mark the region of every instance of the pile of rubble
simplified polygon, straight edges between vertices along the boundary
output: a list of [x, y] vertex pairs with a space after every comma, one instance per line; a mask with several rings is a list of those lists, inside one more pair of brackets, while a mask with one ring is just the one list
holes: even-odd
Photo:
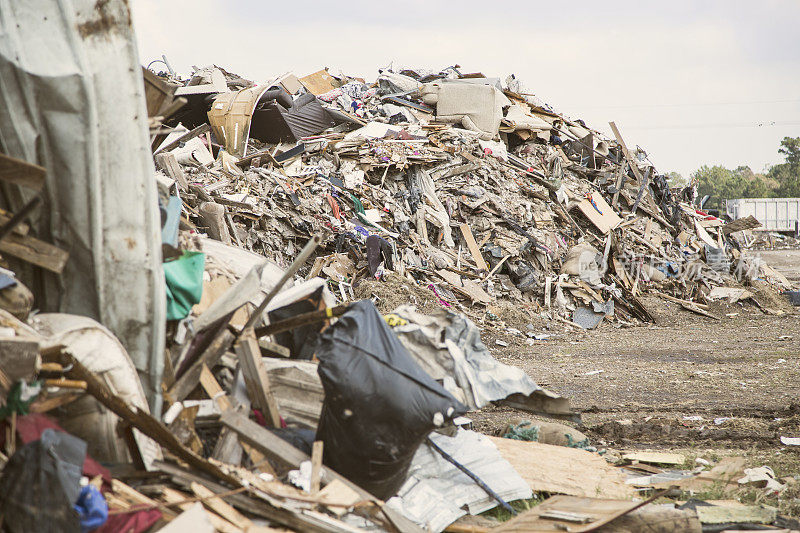
[[[521, 419], [496, 438], [473, 431], [467, 414], [493, 404], [568, 422], [580, 422], [567, 400], [537, 385], [524, 371], [497, 361], [482, 340], [479, 325], [498, 301], [568, 327], [594, 329], [605, 321], [621, 327], [654, 320], [641, 294], [656, 295], [714, 320], [706, 303], [717, 298], [751, 299], [767, 313], [783, 312], [762, 294], [792, 289], [786, 277], [741, 253], [740, 233], [754, 227], [753, 220], [724, 222], [693, 207], [693, 190], [671, 190], [640, 148], [630, 149], [613, 123], [614, 140], [557, 112], [525, 90], [513, 75], [504, 81], [453, 67], [437, 72], [383, 69], [373, 83], [323, 70], [301, 78], [290, 73], [260, 85], [216, 67], [198, 69], [190, 79], [143, 70], [152, 155], [119, 148], [144, 144], [98, 104], [105, 96], [47, 85], [66, 100], [88, 103], [84, 115], [113, 123], [106, 134], [44, 142], [37, 158], [22, 126], [0, 136], [0, 181], [29, 191], [4, 198], [14, 209], [1, 213], [0, 248], [6, 268], [0, 272], [0, 422], [0, 523], [5, 531], [355, 531], [592, 531], [611, 523], [633, 528], [655, 522], [682, 531], [700, 531], [701, 524], [752, 523], [797, 526], [774, 512], [750, 507], [736, 511], [690, 501], [680, 507], [651, 504], [675, 485], [687, 493], [753, 484], [778, 492], [787, 486], [765, 470], [744, 471], [739, 457], [685, 471], [675, 454], [621, 454], [596, 448], [582, 433], [564, 424]], [[101, 55], [116, 84], [141, 88], [124, 61], [83, 42], [100, 32], [130, 47], [130, 26], [122, 16], [100, 24], [78, 23], [80, 53]], [[50, 114], [15, 115], [3, 99], [0, 117], [14, 116], [16, 125], [51, 124], [41, 131], [63, 133], [67, 124]], [[0, 48], [0, 66], [35, 84], [39, 79]], [[434, 306], [395, 305], [399, 284], [433, 302]], [[158, 191], [159, 228], [136, 209], [147, 204], [147, 187]], [[516, 517], [502, 524], [477, 515], [497, 507]], [[141, 97], [119, 103], [141, 122]], [[114, 196], [120, 169], [134, 169]], [[60, 173], [73, 176], [88, 175], [70, 189]], [[546, 500], [525, 511], [512, 501]], [[44, 199], [49, 215], [31, 218]], [[110, 83], [98, 69], [91, 83]], [[88, 222], [74, 215], [88, 205]], [[98, 180], [100, 166], [115, 179]]]
[[755, 264], [741, 256], [741, 236], [759, 223], [749, 219], [727, 223], [692, 207], [693, 190], [671, 190], [640, 148], [630, 151], [613, 123], [616, 139], [605, 139], [599, 132], [559, 114], [520, 87], [520, 81], [510, 76], [503, 88], [499, 79], [461, 73], [455, 66], [437, 73], [382, 70], [374, 83], [321, 71], [299, 79], [290, 73], [260, 86], [213, 67], [199, 70], [177, 89], [165, 80], [157, 94], [193, 95], [172, 123], [185, 122], [156, 146], [156, 158], [164, 172], [162, 193], [183, 201], [184, 224], [223, 242], [236, 244], [286, 266], [308, 237], [326, 230], [318, 259], [301, 274], [327, 277], [329, 287], [343, 300], [352, 299], [359, 281], [394, 274], [432, 291], [444, 306], [486, 305], [501, 298], [591, 328], [604, 319], [626, 324], [653, 319], [638, 297], [641, 292], [659, 293], [692, 308], [706, 304], [713, 288], [764, 279], [778, 291], [791, 288], [786, 279], [763, 263]]

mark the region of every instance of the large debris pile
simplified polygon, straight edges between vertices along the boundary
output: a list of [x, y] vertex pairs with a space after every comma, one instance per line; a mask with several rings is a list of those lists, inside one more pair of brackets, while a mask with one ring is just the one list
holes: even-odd
[[[10, 93], [30, 97], [31, 116], [14, 115], [4, 99], [0, 111], [22, 126], [0, 135], [1, 144], [18, 157], [0, 156], [0, 180], [31, 191], [12, 196], [13, 212], [1, 213], [0, 250], [9, 269], [0, 272], [0, 424], [0, 526], [5, 531], [310, 531], [520, 531], [591, 530], [626, 519], [632, 529], [657, 522], [682, 531], [700, 531], [701, 524], [764, 523], [790, 527], [796, 524], [762, 508], [748, 507], [733, 516], [720, 506], [654, 506], [666, 483], [692, 491], [762, 482], [769, 492], [786, 488], [766, 469], [743, 471], [744, 461], [731, 457], [711, 469], [679, 470], [684, 458], [669, 454], [616, 455], [607, 461], [581, 432], [560, 423], [520, 420], [495, 438], [473, 431], [467, 414], [498, 403], [528, 413], [578, 422], [568, 400], [540, 387], [524, 371], [494, 359], [478, 327], [500, 301], [569, 327], [594, 328], [605, 320], [624, 326], [654, 320], [640, 294], [649, 291], [713, 319], [704, 302], [716, 298], [755, 298], [741, 283], [769, 291], [791, 288], [785, 277], [741, 254], [740, 236], [753, 222], [724, 222], [692, 207], [692, 190], [672, 191], [641, 149], [628, 147], [613, 123], [614, 140], [553, 110], [510, 77], [504, 81], [459, 71], [382, 70], [374, 83], [322, 70], [302, 78], [289, 74], [259, 85], [215, 67], [199, 69], [189, 79], [143, 70], [156, 180], [148, 152], [143, 154], [141, 103], [130, 67], [132, 35], [123, 4], [112, 0], [97, 8], [120, 10], [100, 24], [52, 13], [50, 24], [63, 24], [39, 67], [47, 72], [49, 53], [100, 59], [132, 94], [122, 96], [132, 121], [111, 121], [109, 94], [85, 95], [71, 84], [24, 90], [47, 79], [0, 43], [0, 68], [14, 72]], [[556, 495], [504, 524], [474, 516], [498, 506], [511, 515], [521, 510], [508, 502], [543, 498]], [[67, 188], [62, 172], [88, 193], [64, 195], [41, 224], [29, 214]], [[395, 292], [400, 283], [435, 302], [423, 312]], [[109, 135], [62, 136], [77, 125], [90, 131], [107, 121], [118, 126]], [[74, 113], [48, 114], [49, 94], [74, 102]], [[91, 79], [101, 88], [113, 78], [80, 70], [96, 61], [76, 63], [76, 79]], [[144, 200], [157, 186], [161, 238], [147, 215], [156, 210]], [[41, 23], [14, 12], [8, 15], [23, 34]], [[105, 37], [120, 46], [97, 49], [93, 36], [113, 28]], [[40, 122], [46, 143], [24, 135]], [[79, 225], [73, 217], [86, 204], [92, 215]], [[123, 177], [128, 198], [112, 194]], [[64, 299], [57, 306], [43, 303], [56, 293]], [[59, 312], [33, 313], [34, 304]], [[137, 171], [123, 176], [126, 161]], [[109, 182], [96, 179], [103, 167]]]
[[[789, 289], [786, 280], [764, 265], [745, 261], [738, 236], [753, 224], [728, 224], [691, 206], [692, 189], [672, 190], [639, 148], [628, 148], [614, 124], [615, 139], [607, 139], [581, 122], [568, 119], [520, 88], [520, 81], [510, 76], [504, 88], [498, 79], [462, 73], [455, 67], [436, 73], [382, 70], [374, 83], [321, 71], [299, 79], [289, 74], [259, 86], [210, 66], [197, 72], [176, 94], [201, 85], [204, 78], [229, 79], [207, 89], [172, 121], [183, 120], [191, 133], [173, 132], [158, 148], [164, 172], [179, 184], [185, 222], [221, 241], [236, 244], [285, 266], [309, 237], [322, 230], [329, 230], [316, 263], [300, 272], [327, 277], [330, 288], [343, 299], [351, 299], [359, 281], [394, 273], [432, 291], [446, 305], [487, 304], [503, 298], [589, 327], [606, 317], [624, 324], [653, 319], [637, 297], [644, 290], [704, 305], [712, 288], [765, 278], [778, 289]], [[302, 120], [304, 130], [283, 129], [279, 117], [313, 106], [316, 121]], [[180, 165], [172, 165], [167, 148], [171, 148]]]

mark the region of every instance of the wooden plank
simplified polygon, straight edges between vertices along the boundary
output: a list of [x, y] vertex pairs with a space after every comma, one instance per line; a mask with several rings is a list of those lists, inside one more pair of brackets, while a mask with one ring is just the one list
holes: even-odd
[[[118, 496], [131, 503], [133, 507], [140, 506], [158, 508], [162, 505], [150, 498], [140, 493], [128, 485], [117, 479], [112, 479], [112, 491]], [[162, 509], [163, 518], [167, 521], [174, 519], [178, 514], [168, 509]]]
[[174, 154], [167, 152], [159, 153], [155, 156], [155, 162], [158, 167], [168, 174], [167, 175], [178, 183], [183, 191], [188, 191], [189, 187], [188, 181], [183, 171]]
[[617, 227], [623, 221], [605, 201], [601, 194], [593, 191], [591, 194], [592, 201], [586, 199], [581, 202], [577, 206], [580, 210], [593, 225], [605, 235], [611, 230]]
[[40, 346], [38, 341], [32, 339], [16, 338], [7, 338], [5, 339], [0, 339], [0, 368], [10, 385], [20, 380], [30, 381], [37, 373], [37, 366], [42, 362], [39, 353]]
[[476, 302], [485, 303], [483, 304], [491, 303], [493, 299], [480, 285], [470, 279], [464, 280], [457, 274], [444, 270], [437, 270], [436, 274], [440, 276], [443, 280], [447, 281], [454, 290]]
[[327, 72], [329, 71], [323, 69], [299, 79], [300, 83], [311, 93], [317, 96], [333, 90], [336, 86], [337, 81]]
[[616, 139], [622, 149], [623, 154], [628, 162], [630, 167], [640, 184], [644, 182], [644, 178], [638, 166], [636, 161], [633, 160], [625, 143], [615, 123], [612, 120], [609, 124]]
[[248, 328], [241, 336], [235, 346], [250, 399], [254, 406], [259, 408], [272, 425], [272, 427], [281, 428], [281, 421], [277, 405], [272, 393], [267, 373], [261, 361], [261, 352], [256, 338], [252, 328]]
[[221, 413], [220, 422], [237, 433], [241, 441], [249, 444], [271, 459], [282, 465], [297, 469], [304, 460], [309, 460], [309, 456], [278, 437], [265, 428], [250, 420], [243, 414], [230, 410]]
[[214, 497], [215, 493], [206, 487], [196, 482], [192, 482], [191, 487], [194, 494], [203, 499], [203, 504], [208, 508], [239, 528], [247, 531], [254, 523], [219, 497]]
[[616, 210], [620, 192], [624, 184], [626, 176], [626, 163], [620, 163], [617, 172], [615, 183], [615, 191], [612, 200], [612, 207]]
[[38, 165], [0, 153], [0, 180], [17, 185], [38, 191], [42, 190], [45, 183], [46, 169]]
[[460, 229], [469, 250], [476, 264], [480, 270], [487, 270], [489, 269], [482, 255], [471, 230], [467, 223], [460, 224]]
[[635, 495], [634, 489], [625, 483], [626, 477], [622, 471], [609, 464], [601, 457], [585, 450], [495, 437], [488, 437], [495, 445], [501, 454], [530, 486], [534, 492], [546, 492], [584, 497], [597, 497], [629, 499]]
[[7, 254], [55, 273], [60, 274], [63, 270], [69, 257], [69, 253], [57, 247], [28, 235], [23, 236], [12, 232], [3, 239], [0, 243], [0, 252]]
[[315, 495], [319, 492], [321, 479], [320, 476], [320, 472], [322, 464], [323, 450], [324, 445], [322, 441], [314, 441], [312, 449], [312, 466], [310, 483], [310, 494]]

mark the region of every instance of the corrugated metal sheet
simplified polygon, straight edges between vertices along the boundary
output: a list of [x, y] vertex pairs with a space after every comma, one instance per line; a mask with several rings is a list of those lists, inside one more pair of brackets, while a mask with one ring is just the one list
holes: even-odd
[[[70, 251], [70, 259], [60, 279], [51, 279], [49, 290], [37, 293], [37, 305], [44, 309], [90, 316], [109, 328], [122, 342], [140, 373], [153, 412], [160, 412], [160, 386], [163, 363], [165, 295], [160, 248], [160, 229], [142, 78], [128, 3], [123, 0], [0, 0], [0, 149], [10, 155], [44, 166], [48, 171], [44, 195], [46, 203], [35, 226], [38, 236]], [[5, 188], [4, 201], [11, 210], [19, 208], [20, 192]]]

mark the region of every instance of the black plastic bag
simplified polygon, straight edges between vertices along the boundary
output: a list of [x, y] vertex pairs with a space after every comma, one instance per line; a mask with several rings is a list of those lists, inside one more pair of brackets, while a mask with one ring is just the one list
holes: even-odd
[[85, 441], [66, 433], [45, 429], [39, 441], [32, 442], [22, 447], [9, 459], [0, 478], [0, 511], [4, 530], [13, 533], [48, 533], [52, 531], [80, 533], [81, 529], [80, 518], [73, 506], [81, 491], [79, 483], [87, 446]]
[[402, 486], [415, 451], [433, 429], [466, 412], [466, 408], [418, 366], [369, 300], [363, 300], [354, 304], [337, 322], [322, 333], [316, 354], [320, 361], [318, 370], [326, 395], [316, 439], [324, 441], [324, 463], [378, 498], [385, 499], [393, 495]]

